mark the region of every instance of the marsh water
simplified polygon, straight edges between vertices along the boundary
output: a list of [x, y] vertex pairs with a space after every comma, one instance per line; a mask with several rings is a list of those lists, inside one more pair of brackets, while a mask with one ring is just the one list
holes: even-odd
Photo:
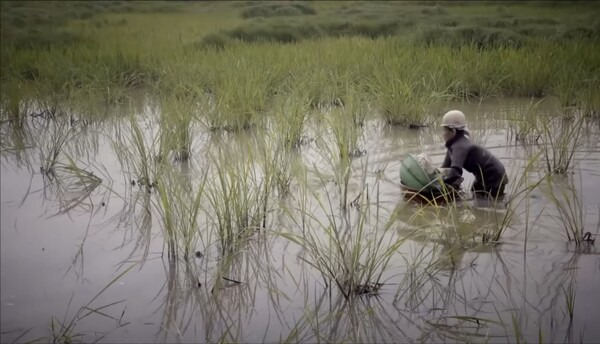
[[[2, 129], [1, 208], [1, 342], [26, 341], [38, 338], [52, 342], [52, 333], [60, 333], [60, 323], [73, 325], [69, 334], [76, 340], [110, 342], [198, 342], [202, 341], [291, 342], [437, 342], [448, 341], [493, 342], [537, 341], [548, 342], [599, 342], [600, 297], [600, 266], [599, 243], [583, 242], [580, 248], [569, 242], [556, 205], [548, 198], [549, 187], [575, 191], [566, 196], [580, 200], [585, 231], [597, 234], [600, 218], [600, 132], [597, 120], [585, 122], [575, 154], [573, 172], [544, 181], [517, 205], [509, 225], [497, 245], [481, 244], [475, 233], [501, 219], [508, 209], [475, 207], [468, 198], [450, 207], [423, 206], [406, 201], [400, 188], [399, 167], [405, 155], [426, 152], [435, 164], [441, 164], [445, 151], [438, 128], [406, 129], [391, 127], [370, 119], [361, 128], [349, 182], [348, 202], [360, 196], [361, 185], [368, 189], [370, 209], [365, 239], [391, 222], [388, 230], [377, 234], [385, 238], [405, 237], [384, 271], [377, 292], [361, 294], [349, 301], [311, 265], [306, 250], [281, 233], [300, 233], [308, 227], [326, 243], [328, 238], [323, 229], [339, 209], [335, 167], [326, 151], [332, 145], [326, 122], [312, 120], [305, 129], [303, 143], [294, 153], [292, 170], [306, 170], [305, 178], [294, 174], [288, 194], [271, 199], [265, 228], [249, 235], [235, 255], [223, 259], [210, 215], [201, 215], [196, 228], [202, 233], [192, 244], [193, 255], [171, 259], [167, 254], [160, 215], [156, 211], [159, 200], [154, 191], [139, 186], [139, 178], [123, 160], [122, 147], [131, 145], [127, 113], [119, 113], [111, 119], [94, 123], [73, 116], [64, 124], [42, 116], [28, 118], [25, 126], [15, 128], [5, 122]], [[501, 99], [477, 103], [441, 104], [432, 113], [458, 107], [468, 115], [473, 139], [491, 150], [504, 163], [510, 176], [509, 198], [532, 156], [535, 144], [520, 143], [510, 138], [511, 117], [529, 104], [529, 100]], [[170, 161], [189, 185], [198, 185], [215, 152], [266, 134], [249, 131], [242, 133], [218, 133], [200, 129], [194, 132], [190, 161]], [[58, 160], [65, 164], [51, 176], [40, 169], [58, 136], [67, 135]], [[150, 138], [157, 129], [155, 108], [144, 104], [137, 109], [140, 126]], [[69, 158], [79, 168], [99, 178], [101, 183], [81, 183], [81, 173], [69, 168]], [[544, 174], [545, 164], [539, 160], [526, 176], [529, 182], [539, 181]], [[253, 159], [243, 149], [226, 151], [237, 160]], [[542, 111], [554, 112], [554, 103], [542, 104]], [[467, 190], [473, 178], [467, 174], [463, 185]], [[298, 216], [300, 209], [312, 216]], [[356, 213], [356, 206], [344, 210]]]

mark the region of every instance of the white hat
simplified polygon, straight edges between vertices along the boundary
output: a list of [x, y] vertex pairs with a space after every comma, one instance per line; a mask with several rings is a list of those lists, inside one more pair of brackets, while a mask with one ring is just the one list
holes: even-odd
[[446, 113], [443, 117], [441, 127], [447, 127], [452, 129], [465, 130], [467, 125], [466, 118], [462, 111], [456, 110], [451, 110]]

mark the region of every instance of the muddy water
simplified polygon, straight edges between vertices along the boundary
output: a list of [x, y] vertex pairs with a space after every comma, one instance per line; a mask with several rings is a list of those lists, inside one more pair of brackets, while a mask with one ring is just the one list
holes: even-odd
[[[71, 334], [85, 341], [124, 342], [277, 341], [347, 341], [394, 342], [427, 341], [515, 342], [517, 338], [537, 342], [540, 332], [545, 342], [597, 342], [600, 332], [596, 322], [600, 315], [600, 302], [596, 295], [600, 284], [600, 257], [596, 246], [585, 244], [582, 250], [567, 242], [557, 211], [547, 195], [548, 184], [544, 182], [519, 204], [499, 246], [480, 245], [473, 237], [482, 228], [493, 226], [508, 210], [474, 207], [470, 200], [442, 209], [406, 203], [399, 188], [399, 162], [409, 153], [426, 152], [437, 165], [443, 160], [444, 149], [438, 129], [408, 130], [384, 127], [379, 121], [368, 121], [361, 131], [357, 146], [367, 154], [353, 160], [348, 196], [349, 201], [358, 196], [362, 183], [368, 185], [372, 207], [368, 229], [388, 239], [407, 238], [394, 255], [382, 278], [383, 284], [377, 296], [361, 296], [348, 304], [336, 289], [327, 288], [319, 272], [309, 265], [306, 250], [275, 233], [301, 233], [298, 210], [302, 204], [314, 217], [308, 220], [314, 228], [339, 215], [335, 163], [325, 148], [332, 145], [327, 129], [315, 122], [306, 130], [307, 142], [293, 158], [294, 163], [306, 166], [306, 189], [299, 174], [292, 179], [289, 197], [271, 203], [267, 230], [250, 235], [233, 259], [221, 259], [210, 216], [203, 216], [198, 225], [205, 233], [192, 245], [204, 255], [174, 261], [167, 258], [159, 216], [143, 217], [145, 207], [156, 209], [157, 195], [131, 183], [136, 177], [129, 166], [117, 157], [117, 149], [129, 132], [127, 124], [118, 121], [85, 125], [85, 131], [74, 131], [61, 149], [60, 162], [70, 156], [78, 165], [103, 180], [96, 188], [73, 185], [73, 171], [60, 168], [52, 181], [42, 175], [39, 168], [58, 132], [69, 129], [35, 119], [22, 129], [3, 127], [1, 183], [1, 342], [26, 341], [42, 337], [51, 342], [51, 322], [73, 325]], [[489, 148], [505, 164], [514, 187], [530, 155], [530, 149], [509, 139], [506, 119], [528, 103], [520, 100], [500, 100], [477, 104], [444, 104], [439, 111], [458, 106], [468, 114], [474, 139]], [[553, 179], [552, 186], [565, 188], [573, 181], [585, 213], [585, 229], [597, 233], [600, 198], [600, 134], [597, 123], [588, 123], [575, 156], [577, 167], [571, 176]], [[195, 136], [190, 164], [176, 163], [191, 184], [197, 184], [211, 151], [220, 146], [234, 147], [241, 137], [217, 138], [199, 128]], [[384, 233], [376, 218], [391, 220], [391, 230]], [[544, 172], [541, 164], [527, 178], [536, 182]], [[142, 122], [150, 137], [157, 124], [150, 120]], [[570, 295], [574, 295], [574, 312], [571, 320], [567, 304]], [[330, 208], [319, 203], [328, 194], [334, 199]], [[152, 118], [152, 108], [141, 108], [139, 114]], [[543, 111], [554, 112], [553, 103], [543, 105]], [[467, 189], [473, 178], [467, 175], [464, 182]], [[87, 311], [108, 305], [94, 313]]]

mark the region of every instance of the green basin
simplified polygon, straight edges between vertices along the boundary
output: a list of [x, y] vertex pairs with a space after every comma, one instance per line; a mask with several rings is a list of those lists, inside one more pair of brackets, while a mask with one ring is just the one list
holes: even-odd
[[429, 176], [423, 168], [419, 164], [416, 158], [411, 154], [410, 154], [402, 161], [400, 169], [400, 177], [401, 183], [411, 188], [419, 190], [423, 188], [427, 185], [434, 180], [434, 176]]

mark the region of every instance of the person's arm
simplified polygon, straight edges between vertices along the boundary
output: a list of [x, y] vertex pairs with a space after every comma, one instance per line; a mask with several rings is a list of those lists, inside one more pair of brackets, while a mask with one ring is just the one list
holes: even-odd
[[441, 168], [449, 168], [451, 164], [451, 161], [450, 152], [451, 151], [447, 150], [444, 161], [443, 162], [441, 166]]
[[436, 168], [434, 172], [436, 176], [444, 177], [447, 175], [450, 168], [451, 162], [450, 154], [447, 150], [444, 160], [442, 164], [439, 168]]
[[443, 179], [444, 183], [448, 185], [452, 185], [459, 184], [462, 177], [464, 164], [466, 160], [468, 152], [467, 147], [455, 146], [457, 147], [453, 147], [452, 153], [448, 153], [450, 160], [449, 168], [446, 175]]

